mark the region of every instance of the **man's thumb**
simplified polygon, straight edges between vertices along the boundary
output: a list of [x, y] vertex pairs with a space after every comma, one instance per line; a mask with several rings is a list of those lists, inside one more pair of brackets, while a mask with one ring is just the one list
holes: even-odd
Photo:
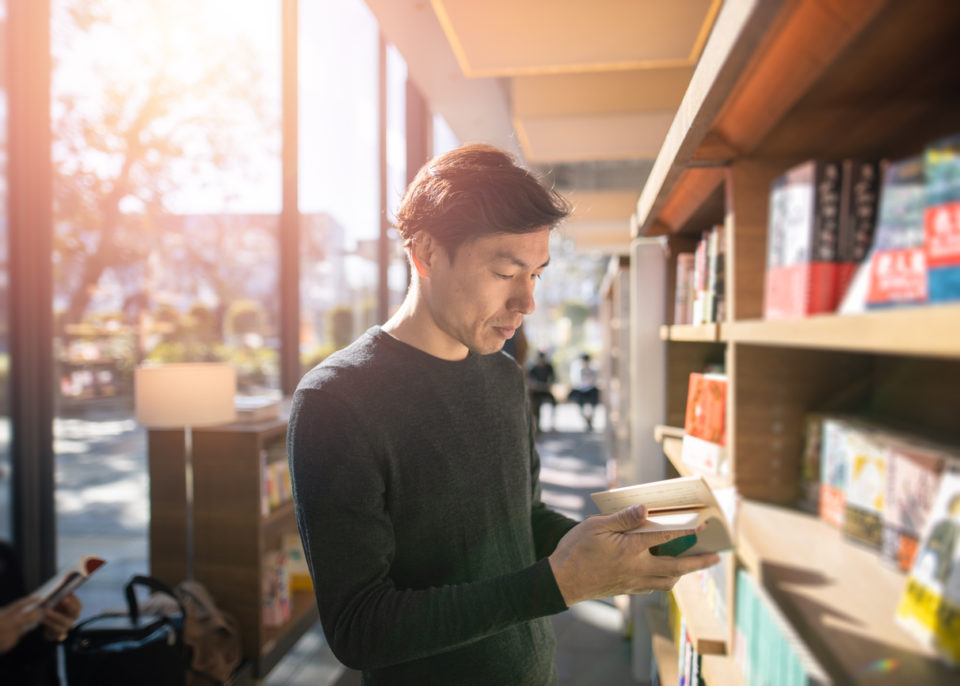
[[643, 505], [634, 505], [616, 512], [610, 516], [610, 531], [624, 532], [631, 531], [640, 527], [646, 519], [646, 507]]

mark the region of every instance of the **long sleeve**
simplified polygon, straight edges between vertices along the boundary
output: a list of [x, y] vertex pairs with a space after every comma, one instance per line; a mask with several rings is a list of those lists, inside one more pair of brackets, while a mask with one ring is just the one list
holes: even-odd
[[[513, 558], [516, 542], [509, 522], [498, 522], [497, 513], [468, 508], [458, 511], [454, 502], [422, 503], [421, 508], [436, 509], [434, 520], [444, 523], [444, 531], [411, 531], [396, 519], [407, 520], [406, 513], [395, 512], [397, 491], [390, 468], [364, 422], [358, 421], [349, 407], [321, 391], [308, 390], [295, 395], [289, 438], [291, 470], [299, 526], [314, 580], [323, 629], [334, 652], [347, 666], [370, 669], [436, 655], [493, 635], [515, 625], [566, 609], [547, 561], [530, 558], [524, 566], [487, 577], [470, 572], [475, 557], [492, 554]], [[534, 533], [556, 545], [556, 521], [538, 501], [532, 515]], [[488, 530], [479, 541], [464, 540], [464, 533]], [[437, 555], [436, 547], [452, 545], [453, 555]], [[451, 581], [443, 585], [428, 585], [431, 575]], [[400, 541], [397, 536], [398, 524], [405, 530]], [[400, 544], [403, 560], [397, 561]], [[417, 573], [418, 565], [428, 573]]]

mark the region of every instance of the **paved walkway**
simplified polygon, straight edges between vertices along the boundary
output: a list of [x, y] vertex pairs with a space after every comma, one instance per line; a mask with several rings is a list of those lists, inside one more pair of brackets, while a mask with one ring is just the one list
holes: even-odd
[[[131, 420], [122, 418], [123, 408], [106, 408], [96, 422], [83, 419], [57, 420], [57, 464], [58, 556], [64, 564], [84, 553], [97, 553], [111, 560], [78, 593], [84, 603], [83, 617], [123, 606], [122, 587], [134, 573], [148, 573], [148, 494], [144, 431]], [[592, 432], [588, 432], [575, 406], [561, 404], [554, 419], [545, 414], [538, 445], [542, 461], [543, 500], [552, 507], [578, 520], [596, 512], [588, 493], [607, 487], [602, 411], [597, 415]], [[627, 686], [637, 683], [630, 677], [630, 653], [620, 612], [608, 600], [580, 604], [552, 618], [558, 640], [557, 663], [561, 686]], [[357, 673], [345, 669], [330, 652], [318, 623], [269, 674], [263, 686], [343, 686], [360, 683]]]

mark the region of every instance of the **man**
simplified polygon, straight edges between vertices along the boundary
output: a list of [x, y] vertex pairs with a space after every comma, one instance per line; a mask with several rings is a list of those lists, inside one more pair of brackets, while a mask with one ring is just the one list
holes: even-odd
[[552, 387], [556, 379], [554, 367], [548, 359], [545, 351], [540, 350], [535, 361], [527, 371], [531, 408], [535, 432], [540, 433], [541, 409], [543, 405], [548, 404], [555, 409], [556, 400], [552, 392]]
[[587, 431], [592, 431], [594, 410], [599, 401], [599, 391], [597, 387], [597, 372], [591, 365], [590, 354], [584, 353], [571, 364], [570, 375], [572, 388], [567, 399], [578, 403]]
[[397, 314], [306, 374], [295, 393], [287, 439], [297, 516], [326, 638], [339, 660], [363, 671], [364, 684], [479, 684], [542, 685], [555, 683], [554, 639], [548, 617], [584, 600], [672, 587], [678, 575], [716, 563], [717, 557], [663, 558], [651, 556], [647, 549], [681, 534], [624, 535], [643, 521], [642, 507], [591, 518], [580, 524], [546, 508], [540, 499], [539, 466], [521, 368], [500, 350], [534, 307], [534, 284], [549, 263], [549, 230], [569, 213], [565, 202], [496, 148], [470, 144], [439, 157], [420, 170], [402, 200], [396, 223], [412, 266], [412, 283]]

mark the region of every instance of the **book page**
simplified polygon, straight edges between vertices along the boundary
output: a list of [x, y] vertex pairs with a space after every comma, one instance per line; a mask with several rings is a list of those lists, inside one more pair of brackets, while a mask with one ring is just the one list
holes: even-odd
[[700, 477], [683, 477], [679, 478], [619, 488], [591, 494], [591, 497], [603, 514], [609, 514], [633, 505], [642, 504], [649, 509], [670, 506], [691, 506], [695, 505], [716, 506], [715, 501], [709, 488]]

